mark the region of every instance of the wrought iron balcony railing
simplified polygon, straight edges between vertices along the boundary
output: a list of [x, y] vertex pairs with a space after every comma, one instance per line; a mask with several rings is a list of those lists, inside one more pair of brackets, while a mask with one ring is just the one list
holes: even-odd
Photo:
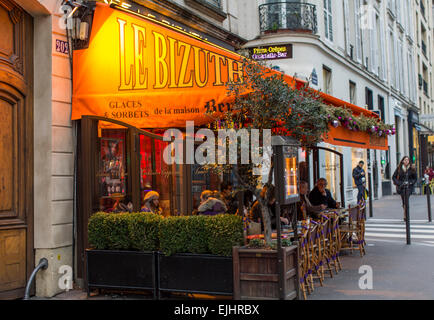
[[259, 6], [260, 30], [262, 34], [266, 33], [275, 32], [282, 30], [297, 32], [306, 32], [316, 34], [317, 32], [317, 19], [316, 6], [308, 3], [292, 2], [277, 2], [273, 3], [268, 3]]

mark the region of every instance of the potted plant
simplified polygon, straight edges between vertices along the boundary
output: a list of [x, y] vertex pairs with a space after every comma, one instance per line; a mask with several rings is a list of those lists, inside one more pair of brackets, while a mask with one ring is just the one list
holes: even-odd
[[243, 223], [241, 217], [232, 215], [218, 215], [216, 216], [198, 216], [168, 217], [161, 222], [160, 229], [160, 242], [161, 250], [158, 256], [158, 281], [159, 291], [174, 292], [185, 292], [218, 295], [233, 295], [232, 247], [241, 244], [243, 239]]
[[86, 250], [87, 264], [87, 290], [94, 288], [119, 289], [152, 290], [155, 298], [160, 298], [160, 292], [178, 292], [227, 295], [232, 296], [233, 290], [232, 247], [240, 245], [243, 239], [243, 223], [241, 217], [233, 215], [201, 216], [179, 216], [163, 218], [161, 216], [149, 213], [122, 213], [110, 214], [101, 212], [93, 215], [89, 221], [89, 242], [93, 248]]
[[158, 236], [159, 224], [162, 219], [159, 215], [148, 213], [107, 213], [101, 212], [93, 215], [89, 221], [89, 242], [93, 248], [86, 250], [87, 272], [87, 286], [88, 294], [92, 288], [145, 290], [152, 290], [155, 299], [157, 297], [156, 264], [157, 258], [155, 253], [159, 246]]

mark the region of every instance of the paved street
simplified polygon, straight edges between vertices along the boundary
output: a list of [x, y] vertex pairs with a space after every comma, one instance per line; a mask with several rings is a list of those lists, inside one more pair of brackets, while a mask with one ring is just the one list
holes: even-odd
[[[428, 223], [426, 196], [411, 196], [410, 205], [412, 245], [406, 245], [405, 225], [402, 219], [403, 215], [399, 196], [389, 196], [374, 202], [373, 207], [373, 218], [368, 219], [366, 229], [367, 253], [363, 258], [356, 252], [342, 256], [343, 270], [332, 279], [327, 278], [323, 287], [317, 287], [309, 299], [314, 300], [335, 299], [339, 300], [354, 299], [380, 299], [384, 300], [395, 299], [434, 299], [434, 223]], [[373, 274], [373, 290], [359, 290], [359, 279], [364, 274], [359, 274], [359, 268], [362, 264], [372, 266]], [[430, 201], [434, 201], [433, 195]]]

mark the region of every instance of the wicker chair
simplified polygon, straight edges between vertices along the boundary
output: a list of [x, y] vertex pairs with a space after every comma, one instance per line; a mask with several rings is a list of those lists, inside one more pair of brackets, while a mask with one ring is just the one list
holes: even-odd
[[349, 206], [348, 211], [348, 221], [342, 223], [339, 227], [339, 239], [341, 243], [341, 247], [340, 250], [350, 250], [351, 254], [357, 247], [362, 257], [365, 253], [365, 242], [364, 238], [365, 228], [365, 206], [358, 205], [353, 207]]

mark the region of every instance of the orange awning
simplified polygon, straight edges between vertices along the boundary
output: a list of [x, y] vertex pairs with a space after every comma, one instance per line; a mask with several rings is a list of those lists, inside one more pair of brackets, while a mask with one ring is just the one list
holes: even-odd
[[[233, 52], [213, 44], [197, 35], [191, 34], [179, 27], [170, 25], [135, 13], [112, 9], [107, 5], [97, 2], [88, 49], [74, 50], [72, 114], [72, 120], [80, 119], [84, 115], [92, 115], [115, 119], [132, 125], [139, 128], [154, 128], [185, 127], [186, 121], [194, 121], [197, 126], [209, 123], [228, 109], [233, 98], [227, 96], [226, 82], [239, 79], [242, 75], [240, 56]], [[368, 133], [352, 132], [342, 128], [331, 128], [330, 134], [323, 140], [332, 144], [366, 148], [387, 149], [387, 138], [380, 139], [381, 143], [375, 144]], [[374, 113], [320, 92], [325, 102], [337, 106], [347, 106], [357, 115], [363, 113], [368, 116], [379, 117]], [[304, 82], [286, 75], [285, 80], [293, 86], [301, 86]], [[207, 115], [208, 111], [213, 111], [213, 118]]]
[[185, 127], [186, 120], [194, 120], [196, 125], [206, 124], [211, 120], [205, 113], [210, 110], [219, 113], [227, 111], [230, 102], [225, 83], [233, 79], [237, 80], [242, 74], [240, 56], [230, 51], [206, 42], [172, 26], [144, 17], [137, 17], [132, 14], [112, 9], [108, 5], [97, 3], [88, 49], [74, 51], [72, 119], [80, 119], [82, 115], [96, 115], [111, 118], [128, 123], [140, 128]]

